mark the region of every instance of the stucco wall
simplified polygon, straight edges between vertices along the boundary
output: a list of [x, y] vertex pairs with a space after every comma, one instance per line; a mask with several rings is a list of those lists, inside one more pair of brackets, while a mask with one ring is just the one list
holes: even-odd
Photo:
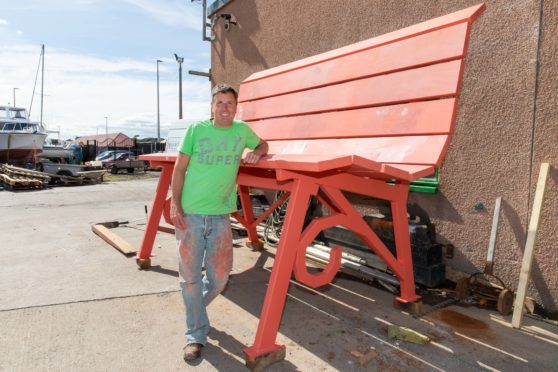
[[[525, 241], [530, 209], [541, 160], [556, 164], [558, 159], [557, 100], [557, 43], [553, 42], [557, 31], [558, 3], [547, 0], [502, 0], [487, 2], [487, 10], [474, 24], [466, 63], [456, 131], [440, 173], [441, 185], [438, 195], [412, 193], [410, 200], [424, 208], [436, 224], [439, 241], [456, 246], [456, 256], [446, 263], [456, 270], [468, 273], [484, 270], [495, 200], [500, 195], [503, 200], [494, 266], [495, 272], [512, 289], [516, 289]], [[239, 23], [228, 31], [223, 30], [221, 18], [214, 27], [215, 39], [212, 43], [212, 82], [229, 82], [236, 87], [251, 73], [360, 41], [477, 4], [479, 1], [427, 0], [422, 1], [290, 0], [275, 1], [257, 0], [234, 0], [216, 13], [231, 13]], [[558, 210], [558, 174], [553, 167], [548, 187], [537, 243], [537, 250], [530, 294], [549, 311], [557, 311], [558, 281], [556, 271], [558, 264], [556, 218]], [[485, 206], [481, 211], [473, 207], [479, 203]]]

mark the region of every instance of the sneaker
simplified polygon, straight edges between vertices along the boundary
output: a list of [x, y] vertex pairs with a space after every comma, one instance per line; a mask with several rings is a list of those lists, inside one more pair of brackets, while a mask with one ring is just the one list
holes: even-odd
[[201, 355], [201, 350], [203, 346], [202, 344], [198, 343], [192, 343], [187, 345], [186, 345], [183, 350], [183, 356], [185, 361], [189, 361], [194, 360], [200, 357]]

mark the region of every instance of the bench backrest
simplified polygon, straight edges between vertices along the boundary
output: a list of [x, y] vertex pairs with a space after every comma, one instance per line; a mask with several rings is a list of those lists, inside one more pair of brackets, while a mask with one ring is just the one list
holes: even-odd
[[441, 164], [453, 130], [471, 23], [484, 11], [484, 3], [476, 6], [400, 30], [315, 56], [253, 74], [240, 84], [238, 118], [245, 121], [263, 138], [269, 141], [271, 154], [338, 155], [356, 155], [381, 163], [415, 164], [437, 166]]

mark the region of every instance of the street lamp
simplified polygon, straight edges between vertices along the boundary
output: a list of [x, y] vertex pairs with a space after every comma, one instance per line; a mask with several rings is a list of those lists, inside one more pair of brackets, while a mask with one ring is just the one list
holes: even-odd
[[13, 104], [15, 108], [16, 106], [16, 90], [20, 88], [13, 88]]
[[175, 52], [174, 54], [175, 58], [179, 65], [179, 119], [183, 119], [182, 108], [182, 64], [184, 61], [184, 57], [179, 57]]
[[106, 142], [107, 150], [109, 149], [108, 134], [108, 118], [107, 116], [103, 117], [105, 118], [106, 130]]
[[163, 61], [158, 59], [156, 60], [157, 66], [157, 133], [156, 152], [157, 152], [159, 147], [160, 137], [160, 109], [159, 88], [159, 63], [160, 63], [164, 62]]

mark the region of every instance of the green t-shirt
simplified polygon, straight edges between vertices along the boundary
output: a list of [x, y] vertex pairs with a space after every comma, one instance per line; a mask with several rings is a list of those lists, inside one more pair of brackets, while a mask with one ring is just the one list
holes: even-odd
[[184, 137], [179, 147], [180, 152], [190, 156], [190, 160], [187, 168], [181, 201], [182, 207], [185, 213], [214, 215], [230, 213], [237, 210], [236, 201], [236, 179], [243, 151], [247, 147], [253, 150], [259, 143], [260, 139], [247, 124], [241, 121], [234, 120], [231, 126], [227, 128], [220, 128], [213, 125], [209, 119], [192, 125], [186, 130]]

